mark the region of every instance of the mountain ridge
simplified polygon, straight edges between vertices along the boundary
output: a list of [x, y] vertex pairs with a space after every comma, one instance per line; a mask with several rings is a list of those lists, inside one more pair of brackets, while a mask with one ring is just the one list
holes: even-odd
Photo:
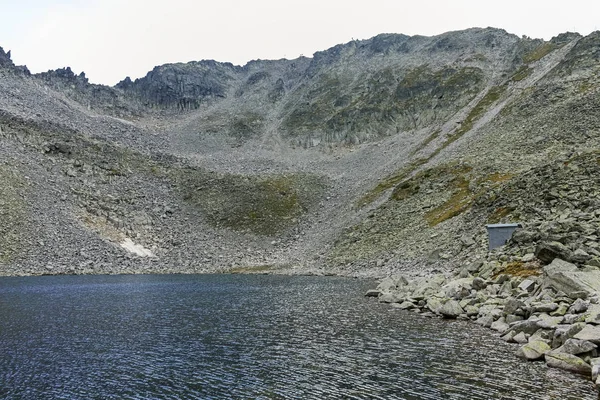
[[[0, 178], [11, 190], [0, 196], [6, 210], [0, 217], [12, 233], [0, 241], [0, 274], [167, 272], [200, 272], [244, 270], [361, 275], [382, 275], [407, 268], [415, 270], [455, 265], [485, 256], [483, 224], [490, 219], [511, 220], [527, 215], [514, 192], [499, 206], [483, 194], [511, 186], [531, 170], [598, 148], [598, 67], [600, 35], [561, 34], [549, 41], [516, 36], [494, 28], [474, 28], [431, 37], [382, 34], [366, 40], [353, 41], [295, 60], [254, 60], [244, 66], [208, 61], [159, 65], [141, 79], [125, 79], [113, 87], [96, 85], [67, 68], [35, 74], [13, 64], [8, 53], [0, 52]], [[141, 257], [121, 245], [128, 239], [151, 251], [155, 257]]]

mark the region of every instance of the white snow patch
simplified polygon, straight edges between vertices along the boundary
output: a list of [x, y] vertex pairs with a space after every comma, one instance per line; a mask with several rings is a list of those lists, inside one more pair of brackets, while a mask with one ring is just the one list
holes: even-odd
[[121, 243], [120, 242], [120, 246], [129, 252], [137, 255], [141, 257], [155, 257], [151, 250], [147, 249], [142, 246], [138, 244], [135, 244], [131, 239], [127, 238]]

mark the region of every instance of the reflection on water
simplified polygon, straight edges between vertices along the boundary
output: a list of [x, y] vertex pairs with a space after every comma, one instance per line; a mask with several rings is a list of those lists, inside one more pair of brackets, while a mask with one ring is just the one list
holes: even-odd
[[581, 400], [598, 398], [590, 382], [577, 376], [546, 368], [543, 363], [525, 363], [513, 356], [515, 347], [502, 342], [488, 331], [468, 323], [431, 320], [406, 312], [396, 311], [361, 296], [372, 283], [341, 278], [259, 276], [195, 275], [189, 276], [53, 277], [0, 278], [0, 398], [15, 399], [412, 399], [542, 399]]

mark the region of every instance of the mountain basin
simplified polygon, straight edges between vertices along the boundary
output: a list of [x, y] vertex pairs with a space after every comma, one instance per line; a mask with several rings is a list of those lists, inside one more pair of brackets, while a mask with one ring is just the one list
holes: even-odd
[[410, 312], [396, 310], [363, 296], [364, 292], [375, 285], [372, 281], [332, 277], [301, 277], [258, 275], [124, 275], [120, 276], [59, 276], [0, 278], [0, 399], [415, 399], [550, 399], [573, 400], [597, 399], [598, 395], [590, 381], [582, 377], [546, 367], [544, 363], [528, 363], [514, 357], [515, 345], [506, 344], [491, 332], [468, 322], [428, 319]]

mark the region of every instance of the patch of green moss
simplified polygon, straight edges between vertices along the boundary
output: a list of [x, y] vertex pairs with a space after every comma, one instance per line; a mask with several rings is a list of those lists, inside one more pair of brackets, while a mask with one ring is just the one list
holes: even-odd
[[401, 201], [413, 196], [419, 191], [420, 187], [416, 182], [410, 181], [405, 181], [397, 186], [394, 190], [392, 194], [391, 198], [398, 201]]
[[359, 200], [358, 205], [362, 206], [370, 204], [381, 196], [386, 191], [392, 188], [409, 177], [417, 168], [426, 163], [429, 159], [418, 159], [407, 165], [398, 171], [383, 180], [374, 188], [368, 192]]
[[497, 102], [504, 93], [506, 89], [506, 84], [501, 86], [495, 86], [489, 89], [489, 90], [486, 94], [471, 111], [462, 123], [460, 127], [448, 141], [446, 144], [447, 145], [455, 141], [464, 134], [472, 129], [475, 122], [485, 114], [493, 104]]
[[239, 140], [249, 139], [247, 138], [253, 137], [261, 133], [264, 128], [264, 119], [261, 115], [252, 112], [248, 112], [241, 115], [235, 117], [231, 124], [230, 128], [230, 132], [232, 136]]
[[275, 175], [263, 177], [226, 174], [215, 174], [199, 169], [186, 168], [175, 172], [175, 179], [185, 200], [199, 209], [209, 223], [216, 227], [224, 227], [239, 231], [246, 231], [261, 235], [274, 235], [296, 224], [298, 218], [315, 205], [324, 193], [325, 186], [321, 179], [313, 175], [303, 174]]
[[498, 223], [504, 218], [511, 214], [515, 209], [511, 207], [500, 207], [496, 209], [495, 209], [493, 213], [488, 217], [487, 222], [489, 224], [496, 224]]
[[530, 76], [533, 71], [533, 69], [527, 66], [522, 66], [510, 79], [514, 82], [518, 82], [523, 80]]
[[523, 63], [532, 63], [538, 61], [553, 51], [560, 47], [560, 46], [554, 43], [550, 42], [546, 42], [537, 47], [523, 56]]
[[451, 165], [449, 166], [443, 166], [442, 169], [438, 168], [431, 169], [426, 176], [430, 176], [434, 173], [437, 177], [442, 172], [442, 176], [450, 174], [452, 177], [447, 185], [447, 189], [454, 191], [448, 200], [436, 207], [430, 210], [425, 213], [425, 218], [429, 226], [435, 226], [449, 219], [461, 214], [469, 208], [474, 200], [474, 196], [469, 187], [470, 182], [467, 175], [471, 171], [471, 167], [467, 166], [461, 166], [455, 167]]
[[0, 166], [0, 206], [0, 263], [8, 263], [18, 254], [21, 248], [21, 243], [24, 233], [24, 223], [26, 216], [26, 206], [22, 191], [25, 187], [23, 177], [13, 168]]

